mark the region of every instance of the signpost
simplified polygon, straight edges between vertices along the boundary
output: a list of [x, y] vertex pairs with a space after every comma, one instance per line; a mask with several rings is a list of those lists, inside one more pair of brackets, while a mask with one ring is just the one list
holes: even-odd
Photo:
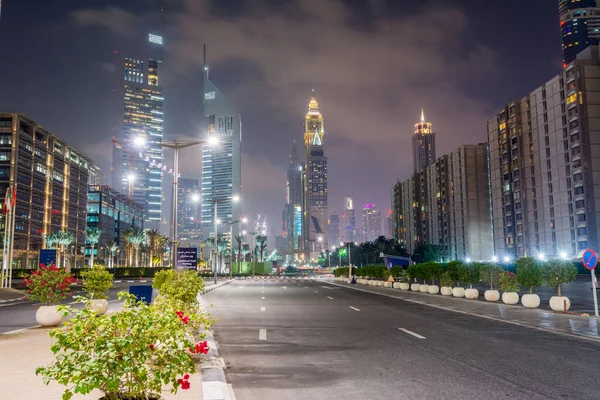
[[176, 255], [176, 269], [183, 269], [196, 270], [198, 262], [198, 253], [196, 247], [190, 247], [186, 248], [178, 247]]
[[594, 304], [595, 316], [598, 316], [598, 302], [596, 290], [596, 282], [595, 269], [597, 265], [598, 261], [598, 257], [596, 253], [592, 249], [588, 249], [584, 251], [582, 258], [583, 264], [586, 269], [590, 270], [592, 281], [592, 287]]

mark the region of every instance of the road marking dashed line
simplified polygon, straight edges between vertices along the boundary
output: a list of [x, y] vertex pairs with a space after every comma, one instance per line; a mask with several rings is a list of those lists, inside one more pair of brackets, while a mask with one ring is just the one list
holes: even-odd
[[315, 290], [314, 292], [316, 293], [320, 293], [319, 292]]
[[328, 299], [333, 300], [335, 299], [333, 297], [327, 296]]
[[264, 312], [266, 311], [266, 307], [263, 306], [262, 308], [261, 306], [261, 310], [259, 311]]
[[415, 337], [419, 339], [426, 339], [425, 337], [409, 330], [404, 328], [398, 328], [399, 330], [404, 332]]
[[261, 297], [262, 300], [266, 300], [265, 299], [264, 295], [263, 297]]
[[357, 311], [361, 311], [361, 310], [352, 306], [349, 306], [349, 308], [354, 310]]
[[267, 341], [267, 330], [265, 329], [259, 329], [259, 340]]

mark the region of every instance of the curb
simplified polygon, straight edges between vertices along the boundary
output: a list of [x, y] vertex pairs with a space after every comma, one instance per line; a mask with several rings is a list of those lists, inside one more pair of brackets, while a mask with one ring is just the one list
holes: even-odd
[[228, 280], [223, 282], [222, 282], [204, 289], [205, 290], [201, 293], [204, 294], [205, 294], [217, 289], [223, 286], [232, 282], [234, 280]]

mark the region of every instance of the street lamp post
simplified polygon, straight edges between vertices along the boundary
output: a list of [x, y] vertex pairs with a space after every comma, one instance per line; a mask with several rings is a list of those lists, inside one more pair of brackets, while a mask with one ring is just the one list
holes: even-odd
[[162, 147], [170, 148], [174, 150], [174, 176], [173, 183], [174, 187], [173, 194], [173, 202], [172, 209], [173, 207], [172, 226], [172, 268], [176, 268], [177, 238], [177, 220], [178, 198], [178, 181], [179, 169], [178, 165], [179, 159], [179, 150], [185, 148], [201, 144], [207, 144], [214, 145], [218, 143], [218, 138], [215, 136], [210, 136], [208, 139], [199, 141], [185, 141], [179, 140], [168, 142], [162, 142], [158, 144]]
[[[348, 242], [345, 244], [347, 245], [348, 253], [349, 273], [348, 278], [350, 281], [352, 278], [352, 273], [351, 254], [351, 247], [353, 244], [353, 242]], [[344, 243], [341, 243], [340, 246], [344, 246]]]

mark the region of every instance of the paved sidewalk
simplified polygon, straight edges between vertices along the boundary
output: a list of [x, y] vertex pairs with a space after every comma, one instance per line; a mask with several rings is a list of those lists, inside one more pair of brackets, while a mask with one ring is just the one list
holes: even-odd
[[491, 302], [470, 300], [448, 296], [437, 295], [394, 289], [355, 284], [351, 285], [344, 282], [330, 282], [331, 284], [388, 296], [412, 302], [490, 319], [527, 327], [596, 341], [600, 341], [600, 318], [566, 314], [561, 314], [541, 309], [528, 309], [520, 305], [507, 305], [501, 302]]

